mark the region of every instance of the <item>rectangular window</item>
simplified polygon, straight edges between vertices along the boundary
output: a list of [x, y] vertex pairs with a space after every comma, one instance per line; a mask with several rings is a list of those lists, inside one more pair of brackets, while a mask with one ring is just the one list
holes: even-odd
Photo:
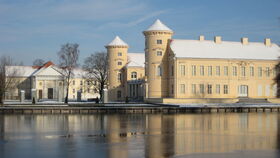
[[216, 86], [216, 94], [220, 94], [220, 85], [218, 83]]
[[276, 71], [277, 73], [276, 68], [273, 68], [272, 73], [273, 73], [273, 77], [277, 76], [276, 75]]
[[117, 98], [121, 98], [121, 94], [122, 96], [121, 92], [122, 91], [117, 91]]
[[262, 96], [262, 85], [258, 85], [258, 96]]
[[73, 79], [72, 84], [75, 85], [75, 80], [74, 81]]
[[246, 69], [243, 65], [241, 68], [241, 76], [244, 77], [246, 76]]
[[258, 77], [262, 77], [262, 67], [258, 67]]
[[180, 84], [180, 93], [184, 94], [185, 92], [185, 84]]
[[274, 84], [273, 87], [273, 96], [277, 96], [277, 84]]
[[237, 67], [235, 66], [233, 66], [233, 76], [237, 76]]
[[207, 85], [207, 92], [208, 94], [212, 94], [212, 85], [208, 84], [210, 85]]
[[196, 94], [196, 85], [194, 84], [192, 84], [192, 94]]
[[171, 69], [171, 76], [174, 76], [174, 66], [172, 64]]
[[180, 65], [180, 72], [181, 76], [185, 76], [185, 65]]
[[224, 66], [224, 75], [227, 76], [228, 76], [228, 66]]
[[212, 76], [212, 66], [208, 66], [208, 76]]
[[250, 66], [250, 76], [253, 77], [254, 75], [254, 67], [252, 66]]
[[75, 93], [75, 89], [73, 89], [72, 92]]
[[157, 66], [157, 76], [162, 76], [162, 67], [161, 66]]
[[123, 63], [119, 61], [119, 62], [116, 63], [121, 66], [122, 64]]
[[118, 56], [122, 56], [122, 53], [120, 52], [118, 52]]
[[157, 40], [157, 44], [162, 44], [162, 40]]
[[162, 56], [162, 51], [157, 51], [157, 56]]
[[196, 66], [194, 65], [192, 65], [192, 76], [196, 76]]
[[266, 96], [270, 96], [270, 85], [266, 85], [265, 94]]
[[216, 75], [219, 76], [220, 76], [220, 66], [216, 66]]
[[83, 81], [80, 81], [80, 85], [83, 85]]
[[204, 84], [200, 84], [199, 87], [200, 93], [203, 94], [204, 94]]
[[121, 73], [118, 73], [118, 81], [121, 81], [122, 80], [122, 76]]
[[228, 85], [224, 85], [224, 94], [228, 94], [229, 92]]
[[204, 76], [204, 66], [200, 66], [200, 75], [203, 76]]
[[269, 77], [270, 75], [270, 71], [269, 67], [266, 67], [266, 77]]
[[87, 91], [87, 93], [90, 93], [90, 88], [88, 88]]

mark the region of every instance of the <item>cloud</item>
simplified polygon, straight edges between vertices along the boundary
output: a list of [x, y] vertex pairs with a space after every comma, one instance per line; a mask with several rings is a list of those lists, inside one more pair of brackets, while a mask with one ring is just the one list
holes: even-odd
[[136, 26], [136, 25], [141, 23], [147, 20], [152, 18], [157, 17], [160, 15], [165, 13], [169, 11], [167, 10], [159, 10], [161, 11], [157, 11], [149, 13], [141, 17], [136, 19], [137, 20], [132, 20], [128, 22], [124, 23], [120, 22], [111, 22], [103, 24], [98, 27], [98, 29], [117, 28], [121, 28], [130, 27]]

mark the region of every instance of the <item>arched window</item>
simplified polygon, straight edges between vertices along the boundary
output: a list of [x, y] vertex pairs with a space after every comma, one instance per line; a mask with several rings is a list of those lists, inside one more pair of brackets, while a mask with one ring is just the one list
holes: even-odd
[[132, 72], [131, 75], [132, 80], [133, 79], [137, 79], [137, 72]]
[[159, 66], [157, 68], [157, 76], [162, 76], [162, 68], [163, 67]]

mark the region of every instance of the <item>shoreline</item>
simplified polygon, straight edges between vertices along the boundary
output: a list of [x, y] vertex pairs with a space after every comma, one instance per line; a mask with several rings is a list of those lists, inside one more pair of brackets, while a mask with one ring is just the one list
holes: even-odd
[[280, 104], [265, 103], [253, 104], [254, 103], [247, 104], [243, 103], [229, 104], [183, 104], [172, 105], [168, 104], [147, 104], [141, 103], [127, 104], [112, 103], [108, 104], [68, 104], [70, 105], [62, 104], [38, 104], [34, 105], [24, 104], [10, 104], [0, 107], [0, 114], [151, 114], [156, 113], [171, 114], [194, 113], [225, 113], [234, 112], [232, 113], [241, 112], [245, 113], [254, 112], [280, 112]]

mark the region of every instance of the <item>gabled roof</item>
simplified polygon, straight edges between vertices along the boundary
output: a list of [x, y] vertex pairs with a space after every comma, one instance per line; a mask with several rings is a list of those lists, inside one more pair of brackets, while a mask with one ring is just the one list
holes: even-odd
[[[53, 64], [51, 61], [50, 61], [41, 66], [7, 66], [5, 67], [7, 75], [7, 76], [22, 77], [41, 76], [39, 75], [48, 76], [58, 76], [62, 75], [62, 69]], [[73, 71], [74, 78], [81, 78], [85, 75], [85, 71], [84, 71], [80, 68], [75, 68]]]
[[164, 24], [158, 19], [146, 30], [144, 31], [169, 31], [173, 32], [171, 29]]
[[127, 67], [144, 67], [145, 63], [144, 65], [145, 61], [145, 54], [143, 53], [128, 53], [128, 62]]
[[110, 43], [105, 46], [128, 46], [128, 44], [123, 41], [119, 36], [116, 36]]
[[271, 60], [277, 60], [280, 54], [280, 49], [278, 48], [280, 47], [275, 44], [270, 45], [272, 46], [267, 46], [263, 43], [252, 42], [248, 43], [250, 44], [244, 45], [240, 42], [235, 42], [223, 41], [221, 42], [223, 43], [217, 44], [213, 41], [208, 41], [188, 40], [172, 39], [171, 42], [170, 46], [175, 55], [175, 57], [190, 58], [208, 58], [235, 59], [248, 59]]

